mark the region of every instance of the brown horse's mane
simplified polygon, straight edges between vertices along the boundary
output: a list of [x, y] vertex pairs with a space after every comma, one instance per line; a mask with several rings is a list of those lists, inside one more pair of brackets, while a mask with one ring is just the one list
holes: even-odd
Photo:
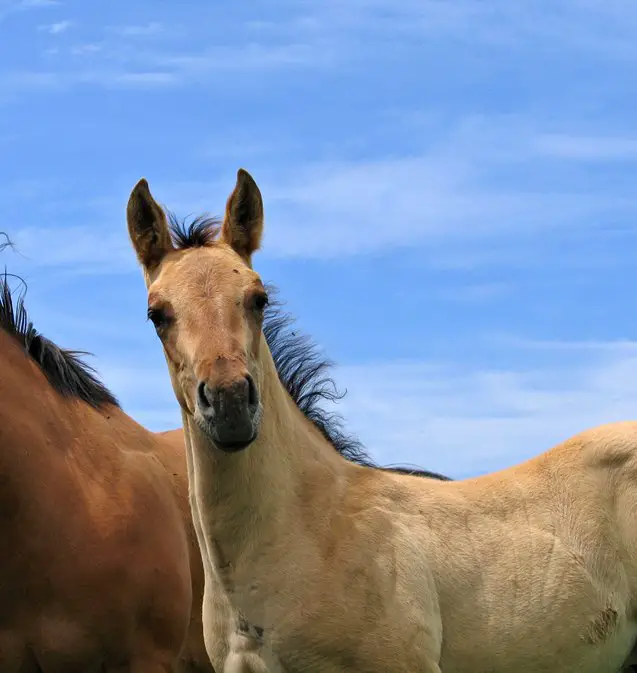
[[[334, 381], [328, 374], [334, 363], [322, 356], [317, 347], [307, 336], [290, 328], [295, 319], [281, 311], [281, 303], [273, 300], [276, 290], [272, 285], [268, 285], [269, 302], [265, 312], [263, 332], [273, 357], [280, 381], [304, 416], [313, 424], [340, 455], [352, 462], [368, 467], [441, 480], [451, 480], [447, 477], [427, 470], [408, 467], [381, 467], [376, 464], [358, 439], [344, 431], [342, 416], [324, 409], [323, 403], [333, 403], [343, 398], [345, 394], [339, 392]], [[179, 249], [202, 247], [212, 244], [220, 232], [220, 219], [203, 215], [190, 220], [180, 220], [172, 213], [167, 213], [174, 245]]]
[[4, 239], [0, 244], [0, 251], [4, 250], [6, 248], [13, 248], [13, 244], [11, 240], [6, 232], [0, 231], [0, 237], [4, 238]]
[[[78, 398], [98, 410], [105, 405], [119, 406], [117, 399], [98, 378], [94, 369], [81, 360], [81, 356], [90, 354], [83, 351], [74, 351], [61, 348], [38, 332], [29, 318], [24, 302], [24, 291], [14, 300], [8, 281], [9, 275], [6, 271], [0, 282], [0, 327], [17, 341], [24, 350], [38, 365], [53, 388], [64, 397]], [[19, 279], [26, 288], [24, 280], [16, 276], [12, 276]], [[7, 245], [11, 245], [7, 236]]]

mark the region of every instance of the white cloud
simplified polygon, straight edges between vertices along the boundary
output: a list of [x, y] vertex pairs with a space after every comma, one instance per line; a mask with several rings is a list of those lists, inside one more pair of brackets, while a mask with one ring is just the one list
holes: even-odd
[[104, 47], [103, 43], [86, 43], [80, 44], [71, 47], [70, 52], [73, 55], [78, 55], [82, 56], [90, 54], [96, 54], [102, 51]]
[[[201, 52], [172, 54], [160, 53], [144, 53], [140, 50], [128, 51], [102, 43], [69, 47], [70, 55], [85, 55], [90, 52], [97, 60], [93, 61], [90, 68], [83, 63], [79, 68], [73, 67], [65, 71], [15, 70], [0, 74], [0, 87], [5, 95], [16, 92], [69, 89], [81, 85], [90, 85], [103, 88], [173, 88], [204, 80], [215, 74], [225, 75], [237, 71], [276, 71], [282, 68], [301, 66], [320, 67], [330, 59], [329, 53], [316, 53], [305, 45], [266, 46], [257, 44], [240, 45], [206, 50]], [[115, 61], [121, 65], [115, 67], [111, 64]]]
[[553, 340], [544, 340], [540, 341], [517, 337], [508, 335], [491, 335], [490, 339], [502, 348], [532, 351], [539, 351], [559, 353], [560, 351], [576, 354], [588, 351], [594, 353], [611, 355], [616, 354], [629, 356], [637, 355], [637, 343], [633, 341], [624, 339], [618, 339], [610, 341], [589, 340], [575, 341]]
[[31, 8], [51, 7], [60, 5], [62, 3], [58, 0], [22, 0], [16, 4], [17, 6], [24, 9]]
[[[0, 86], [5, 93], [15, 92], [52, 90], [57, 91], [67, 90], [78, 85], [92, 85], [108, 89], [147, 88], [151, 89], [171, 87], [179, 83], [179, 78], [172, 73], [164, 71], [140, 70], [95, 69], [90, 69], [64, 72], [56, 70], [35, 72], [31, 71], [17, 71], [4, 75], [0, 74]], [[75, 46], [71, 53], [77, 55]]]
[[73, 26], [74, 22], [70, 20], [64, 20], [50, 24], [39, 26], [39, 31], [46, 32], [52, 35], [57, 35], [65, 32]]
[[[603, 423], [637, 418], [637, 343], [562, 344], [562, 348], [585, 354], [578, 362], [564, 365], [557, 356], [550, 365], [524, 366], [501, 369], [420, 361], [366, 363], [337, 369], [338, 383], [347, 388], [348, 394], [339, 407], [347, 418], [347, 426], [361, 437], [382, 464], [408, 463], [454, 475], [467, 475], [503, 468], [538, 454], [579, 431]], [[535, 343], [534, 348], [554, 348], [553, 344]]]
[[580, 136], [564, 134], [546, 134], [537, 136], [535, 143], [538, 152], [550, 157], [583, 161], [597, 162], [610, 161], [637, 161], [637, 138], [633, 137], [589, 136]]
[[14, 12], [18, 12], [28, 10], [55, 7], [63, 4], [58, 0], [0, 0], [0, 18]]
[[[458, 250], [481, 246], [488, 258], [511, 254], [511, 242], [540, 231], [549, 232], [577, 226], [577, 232], [594, 231], [612, 217], [634, 222], [637, 215], [637, 198], [620, 184], [592, 181], [589, 176], [573, 176], [561, 169], [562, 157], [538, 151], [538, 145], [545, 136], [528, 120], [496, 116], [490, 119], [469, 117], [445, 135], [430, 130], [419, 137], [436, 138], [436, 142], [423, 150], [423, 142], [414, 139], [412, 155], [357, 161], [341, 161], [273, 166], [257, 155], [247, 167], [263, 190], [267, 218], [264, 254], [274, 257], [327, 258], [363, 254], [411, 245], [428, 250], [434, 264], [454, 265]], [[184, 213], [199, 210], [220, 211], [232, 185], [234, 167], [228, 170], [227, 182], [214, 181], [155, 186], [155, 190], [170, 208]], [[546, 179], [554, 171], [555, 180]]]
[[5, 19], [15, 13], [30, 10], [42, 8], [53, 7], [60, 4], [58, 0], [0, 0], [0, 23]]
[[112, 32], [124, 37], [147, 37], [159, 35], [165, 31], [164, 27], [161, 23], [155, 22], [150, 22], [145, 24], [127, 25], [117, 26], [112, 28]]
[[126, 272], [135, 268], [135, 259], [125, 230], [96, 224], [95, 226], [43, 227], [24, 227], [11, 232], [17, 250], [23, 257], [27, 265], [35, 268], [60, 267], [74, 274], [96, 274]]
[[63, 85], [64, 77], [56, 72], [47, 72], [43, 71], [39, 72], [29, 71], [15, 71], [8, 73], [0, 73], [0, 85], [5, 95], [16, 92], [36, 90], [41, 91], [45, 91], [58, 89]]
[[100, 83], [107, 86], [126, 87], [132, 87], [136, 88], [141, 86], [150, 88], [170, 86], [178, 82], [178, 78], [172, 72], [158, 71], [138, 71], [136, 72], [110, 72], [87, 74], [87, 81], [94, 83]]
[[292, 37], [309, 44], [328, 43], [342, 59], [354, 59], [372, 52], [378, 42], [392, 36], [394, 49], [399, 50], [426, 43], [427, 48], [436, 49], [438, 41], [453, 40], [459, 49], [470, 47], [490, 52], [504, 50], [512, 54], [531, 51], [534, 58], [592, 55], [598, 58], [633, 60], [637, 57], [637, 14], [634, 3], [627, 0], [601, 3], [588, 0], [568, 0], [558, 3], [542, 0], [532, 3], [512, 3], [505, 0], [458, 0], [451, 2], [436, 0], [355, 0], [345, 3], [334, 0], [326, 0], [318, 4], [288, 3], [286, 20], [258, 20], [249, 22], [248, 27], [254, 34], [281, 39]]
[[433, 289], [437, 297], [443, 300], [470, 303], [474, 303], [487, 302], [493, 299], [505, 296], [511, 292], [511, 286], [508, 282], [479, 282], [456, 287], [442, 287]]
[[[563, 158], [538, 154], [537, 139], [547, 137], [525, 121], [496, 117], [462, 122], [453, 132], [437, 138], [436, 144], [411, 156], [363, 161], [310, 164], [291, 161], [272, 165], [268, 152], [252, 154], [248, 167], [261, 187], [264, 196], [267, 219], [263, 254], [271, 258], [289, 257], [323, 259], [368, 254], [400, 248], [419, 248], [426, 264], [449, 267], [506, 260], [508, 264], [534, 264], [524, 237], [543, 233], [549, 243], [558, 231], [596, 232], [611, 219], [629, 223], [637, 221], [637, 198], [619, 182], [571, 178], [564, 170], [555, 170], [555, 180], [545, 180], [550, 171], [561, 167]], [[29, 255], [50, 265], [95, 265], [101, 270], [107, 259], [123, 260], [113, 268], [127, 269], [132, 260], [125, 231], [112, 229], [106, 238], [96, 227], [80, 226], [65, 230], [28, 227], [15, 233], [16, 243], [25, 245]], [[179, 214], [207, 211], [221, 213], [234, 181], [236, 166], [228, 166], [223, 178], [215, 171], [210, 181], [189, 183], [158, 183], [150, 181], [157, 198]], [[167, 73], [137, 73], [117, 76], [112, 86], [164, 86]], [[117, 193], [104, 194], [104, 203], [94, 211], [120, 218], [121, 196], [128, 188], [120, 186]], [[0, 199], [14, 199], [33, 186], [7, 184], [0, 191]], [[491, 285], [471, 290], [473, 300], [504, 292], [504, 288]], [[578, 264], [604, 265], [606, 258], [602, 254], [577, 260]], [[78, 241], [72, 250], [55, 243], [64, 238]], [[42, 202], [61, 199], [51, 189]], [[527, 172], [518, 178], [510, 178], [521, 165]], [[56, 86], [55, 81], [44, 80], [39, 86]], [[594, 149], [600, 156], [608, 147]], [[226, 144], [226, 151], [239, 152]], [[622, 146], [618, 139], [611, 149]]]
[[[342, 65], [349, 67], [363, 63], [368, 69], [378, 53], [385, 59], [401, 54], [410, 59], [417, 54], [423, 78], [439, 75], [439, 60], [436, 50], [443, 44], [452, 58], [455, 47], [486, 50], [480, 62], [502, 58], [493, 49], [506, 51], [507, 59], [526, 54], [572, 59], [584, 52], [598, 58], [637, 59], [637, 23], [633, 5], [624, 4], [620, 13], [616, 3], [590, 3], [583, 0], [568, 0], [558, 6], [549, 2], [522, 5], [499, 0], [489, 3], [478, 0], [461, 0], [451, 3], [434, 0], [391, 2], [387, 0], [357, 0], [348, 4], [327, 0], [318, 4], [284, 2], [274, 17], [267, 12], [251, 21], [218, 16], [214, 9], [200, 19], [202, 24], [226, 21], [223, 42], [206, 39], [202, 44], [196, 24], [180, 26], [178, 37], [171, 25], [170, 40], [182, 40], [179, 48], [140, 48], [140, 44], [116, 38], [143, 38], [167, 34], [166, 26], [159, 21], [113, 26], [106, 30], [114, 40], [101, 50], [105, 68], [92, 72], [72, 71], [64, 77], [65, 86], [84, 84], [109, 87], [127, 84], [126, 74], [161, 72], [153, 81], [153, 85], [174, 86], [207, 80], [212, 75], [226, 75], [232, 71], [277, 72], [299, 67], [314, 69]], [[53, 0], [24, 0], [18, 7], [48, 6]], [[112, 62], [120, 63], [121, 71], [112, 73]], [[38, 72], [33, 72], [30, 81], [36, 85]], [[68, 28], [65, 22], [59, 22], [60, 30]]]
[[172, 68], [185, 79], [197, 78], [204, 74], [218, 72], [222, 73], [243, 70], [261, 71], [290, 66], [320, 67], [331, 62], [331, 54], [327, 51], [321, 51], [306, 43], [263, 44], [255, 42], [216, 47], [193, 53], [165, 54], [149, 54], [144, 58], [156, 67]]

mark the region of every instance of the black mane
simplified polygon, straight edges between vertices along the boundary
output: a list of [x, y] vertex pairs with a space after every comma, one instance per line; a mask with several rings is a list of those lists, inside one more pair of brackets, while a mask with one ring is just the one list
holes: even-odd
[[[265, 315], [263, 331], [272, 355], [281, 382], [305, 417], [315, 425], [328, 442], [346, 459], [364, 466], [410, 475], [448, 481], [448, 477], [430, 471], [400, 466], [379, 468], [357, 438], [344, 432], [342, 417], [336, 413], [326, 411], [322, 404], [324, 402], [332, 403], [343, 398], [345, 394], [339, 392], [334, 381], [329, 375], [329, 370], [334, 364], [321, 356], [314, 343], [306, 336], [290, 329], [294, 321], [291, 316], [282, 312], [279, 305], [270, 299]], [[271, 299], [276, 290], [270, 285], [267, 291]]]
[[359, 464], [373, 466], [373, 462], [359, 440], [344, 432], [342, 418], [335, 413], [326, 411], [322, 406], [322, 402], [334, 402], [343, 398], [344, 394], [339, 392], [334, 381], [328, 373], [333, 364], [321, 356], [315, 346], [307, 336], [290, 329], [294, 321], [291, 316], [282, 312], [279, 305], [271, 300], [276, 289], [269, 285], [268, 290], [270, 301], [265, 313], [263, 331], [274, 361], [280, 380], [298, 407], [343, 457]]
[[[325, 402], [332, 403], [341, 399], [345, 395], [338, 392], [334, 380], [328, 375], [333, 363], [323, 358], [309, 338], [291, 329], [293, 318], [281, 311], [280, 305], [272, 300], [275, 290], [271, 285], [268, 289], [270, 302], [266, 310], [263, 330], [281, 382], [305, 417], [315, 426], [338, 453], [348, 460], [364, 466], [405, 474], [447, 481], [448, 477], [430, 471], [400, 466], [379, 468], [374, 462], [359, 440], [344, 431], [342, 418], [334, 412], [329, 412], [321, 405]], [[204, 215], [191, 220], [179, 220], [173, 213], [167, 213], [173, 241], [178, 249], [201, 247], [208, 245], [217, 238], [220, 228], [220, 219]]]
[[24, 304], [24, 292], [14, 301], [8, 282], [8, 275], [5, 271], [4, 277], [0, 281], [0, 327], [17, 340], [24, 350], [39, 366], [54, 389], [63, 396], [79, 398], [94, 408], [100, 408], [107, 404], [120, 407], [117, 399], [98, 378], [94, 369], [82, 361], [80, 356], [89, 354], [85, 352], [62, 349], [45, 337], [38, 333], [30, 319]]
[[6, 232], [0, 231], [0, 236], [4, 239], [0, 244], [0, 251], [4, 250], [6, 248], [14, 248], [13, 244], [11, 240]]
[[177, 249], [184, 249], [200, 247], [204, 247], [214, 241], [217, 237], [220, 230], [221, 222], [219, 218], [213, 217], [206, 214], [198, 216], [190, 220], [186, 219], [180, 219], [173, 213], [167, 211], [169, 226], [173, 241]]

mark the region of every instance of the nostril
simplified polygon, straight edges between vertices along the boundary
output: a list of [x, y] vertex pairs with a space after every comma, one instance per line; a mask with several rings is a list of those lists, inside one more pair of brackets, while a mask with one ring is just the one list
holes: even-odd
[[211, 408], [212, 404], [208, 394], [208, 388], [205, 382], [200, 382], [198, 386], [197, 392], [198, 402], [202, 410], [205, 410]]
[[252, 377], [248, 374], [246, 378], [248, 386], [248, 402], [250, 406], [256, 406], [258, 402], [258, 396], [256, 386], [254, 381]]

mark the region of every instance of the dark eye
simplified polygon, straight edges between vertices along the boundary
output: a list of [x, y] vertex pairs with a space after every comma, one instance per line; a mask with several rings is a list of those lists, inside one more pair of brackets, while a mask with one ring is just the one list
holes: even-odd
[[265, 294], [256, 294], [253, 301], [254, 302], [254, 306], [257, 311], [263, 311], [268, 304], [268, 296]]
[[167, 327], [169, 323], [169, 319], [165, 312], [161, 309], [155, 308], [149, 308], [147, 314], [148, 318], [153, 324], [156, 330], [161, 330]]

